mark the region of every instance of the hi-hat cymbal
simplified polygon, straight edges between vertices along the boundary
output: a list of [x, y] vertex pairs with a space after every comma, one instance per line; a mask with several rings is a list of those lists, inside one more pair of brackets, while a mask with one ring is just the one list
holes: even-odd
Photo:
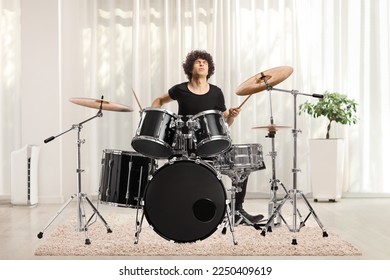
[[117, 103], [115, 103], [101, 99], [85, 98], [70, 98], [69, 101], [75, 104], [91, 108], [106, 110], [110, 111], [125, 112], [132, 112], [133, 110], [129, 107], [125, 105]]
[[[289, 66], [279, 66], [281, 67], [276, 67], [259, 73], [253, 76], [241, 84], [236, 90], [236, 94], [241, 96], [245, 95], [249, 95], [260, 92], [266, 89], [270, 86], [272, 87], [280, 83], [289, 77], [293, 71], [293, 68]], [[268, 86], [267, 85], [264, 80], [267, 80]]]
[[272, 124], [268, 124], [270, 125], [263, 126], [253, 127], [253, 129], [259, 129], [266, 130], [270, 132], [275, 132], [281, 129], [288, 129], [292, 127], [288, 126]]

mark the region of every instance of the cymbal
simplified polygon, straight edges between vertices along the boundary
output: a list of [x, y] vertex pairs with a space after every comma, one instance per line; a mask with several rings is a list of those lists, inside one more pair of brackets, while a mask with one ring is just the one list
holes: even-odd
[[270, 132], [275, 132], [281, 129], [287, 129], [292, 127], [288, 126], [272, 124], [268, 124], [270, 125], [262, 126], [254, 127], [251, 129], [259, 129], [266, 130]]
[[[289, 66], [279, 66], [281, 67], [276, 67], [259, 73], [253, 76], [241, 84], [236, 90], [236, 94], [241, 96], [245, 95], [249, 95], [260, 92], [266, 89], [270, 86], [274, 86], [280, 83], [289, 77], [293, 71], [293, 68]], [[268, 85], [265, 84], [264, 79], [267, 81]]]
[[129, 107], [125, 105], [104, 100], [100, 99], [86, 98], [70, 98], [69, 101], [75, 104], [91, 108], [99, 109], [111, 111], [124, 112], [132, 112], [133, 110]]

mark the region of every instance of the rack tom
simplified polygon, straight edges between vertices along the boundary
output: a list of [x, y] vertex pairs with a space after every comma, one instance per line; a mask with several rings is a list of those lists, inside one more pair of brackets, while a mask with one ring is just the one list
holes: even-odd
[[141, 113], [141, 117], [137, 131], [131, 143], [132, 147], [138, 152], [149, 157], [159, 159], [165, 159], [170, 157], [173, 153], [172, 145], [173, 143], [176, 131], [175, 127], [176, 115], [164, 109], [158, 108], [145, 108]]
[[190, 118], [189, 122], [193, 122], [194, 138], [196, 152], [199, 156], [204, 157], [210, 157], [218, 155], [229, 149], [231, 146], [231, 140], [228, 129], [228, 126], [225, 120], [221, 111], [215, 110], [208, 110], [202, 112], [195, 115]]

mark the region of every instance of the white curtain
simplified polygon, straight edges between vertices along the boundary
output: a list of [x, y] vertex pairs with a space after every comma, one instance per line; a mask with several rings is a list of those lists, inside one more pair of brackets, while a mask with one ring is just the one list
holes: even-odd
[[[84, 32], [84, 49], [85, 65], [89, 80], [87, 84], [89, 95], [96, 98], [102, 93], [113, 101], [121, 101], [135, 109], [131, 115], [116, 114], [104, 119], [105, 127], [94, 131], [98, 143], [93, 148], [96, 157], [91, 162], [99, 162], [100, 150], [107, 148], [128, 150], [139, 121], [138, 106], [132, 93], [133, 88], [143, 107], [150, 106], [152, 100], [169, 89], [172, 85], [186, 80], [180, 65], [188, 51], [195, 49], [205, 49], [213, 55], [216, 65], [216, 71], [210, 82], [220, 86], [225, 94], [227, 106], [238, 106], [245, 98], [235, 95], [235, 88], [248, 78], [264, 70], [283, 65], [293, 66], [294, 72], [288, 79], [276, 87], [286, 90], [297, 90], [303, 93], [322, 93], [326, 90], [344, 93], [358, 102], [359, 124], [352, 126], [334, 126], [332, 137], [345, 137], [347, 150], [344, 191], [376, 193], [390, 192], [390, 186], [385, 184], [390, 177], [384, 168], [389, 151], [389, 95], [389, 26], [390, 5], [387, 0], [361, 1], [316, 0], [274, 1], [224, 1], [220, 0], [174, 1], [97, 1], [90, 0], [85, 7], [86, 25]], [[270, 123], [271, 105], [275, 123], [292, 126], [294, 115], [293, 96], [288, 93], [275, 91], [257, 93], [243, 107], [242, 113], [231, 128], [233, 143], [260, 143], [263, 147], [263, 155], [268, 168], [250, 175], [250, 192], [268, 192], [271, 175], [270, 153], [271, 145], [265, 131], [255, 130], [251, 127]], [[298, 188], [306, 192], [310, 191], [310, 171], [308, 161], [308, 144], [310, 138], [324, 137], [326, 121], [298, 115], [298, 128], [303, 131], [298, 136], [298, 167], [303, 171], [298, 174]], [[292, 179], [293, 136], [290, 130], [278, 132], [275, 139], [277, 154], [277, 177], [287, 186], [291, 187]], [[311, 98], [297, 95], [298, 105]], [[176, 112], [176, 104], [168, 104], [167, 109]]]
[[[210, 81], [223, 89], [228, 107], [237, 106], [246, 98], [235, 95], [236, 86], [259, 72], [285, 64], [294, 68], [293, 74], [275, 88], [306, 93], [322, 93], [326, 90], [342, 92], [358, 102], [359, 124], [351, 126], [334, 126], [331, 136], [346, 138], [347, 153], [345, 162], [346, 174], [344, 190], [353, 193], [390, 193], [389, 174], [385, 169], [389, 151], [390, 134], [388, 124], [390, 120], [389, 81], [390, 60], [389, 55], [390, 5], [387, 0], [229, 0], [175, 0], [87, 0], [82, 1], [60, 1], [60, 17], [65, 24], [61, 27], [62, 52], [67, 52], [69, 46], [78, 52], [74, 60], [83, 62], [74, 64], [74, 77], [68, 76], [60, 82], [67, 86], [72, 80], [83, 86], [77, 90], [87, 97], [100, 98], [103, 94], [105, 99], [131, 106], [135, 111], [131, 113], [104, 112], [103, 118], [87, 126], [84, 132], [89, 145], [83, 165], [88, 169], [94, 190], [98, 190], [102, 149], [132, 150], [130, 143], [138, 125], [139, 109], [132, 92], [136, 93], [143, 107], [148, 107], [154, 98], [167, 91], [172, 85], [187, 80], [180, 66], [188, 51], [195, 49], [205, 49], [213, 55], [217, 69]], [[272, 97], [272, 112], [276, 124], [293, 126], [294, 113], [293, 96], [289, 93], [275, 91], [259, 93], [251, 97], [231, 128], [233, 143], [261, 143], [267, 169], [255, 172], [250, 176], [248, 192], [270, 192], [269, 180], [271, 176], [270, 152], [271, 144], [264, 131], [251, 129], [270, 122], [270, 97]], [[18, 5], [9, 7], [9, 3], [20, 2], [1, 0], [1, 14], [1, 115], [1, 159], [9, 160], [10, 151], [18, 146], [20, 121], [18, 88], [18, 50]], [[298, 115], [298, 128], [303, 131], [298, 136], [298, 189], [310, 193], [309, 138], [324, 137], [326, 121]], [[292, 185], [293, 137], [290, 130], [281, 130], [276, 135], [276, 175], [288, 188]], [[9, 183], [9, 165], [3, 160], [1, 164], [1, 185]], [[298, 105], [312, 98], [297, 96]], [[166, 109], [176, 112], [176, 105], [172, 102]], [[92, 111], [86, 111], [89, 118]], [[62, 61], [63, 65], [72, 62]]]
[[1, 160], [0, 165], [0, 194], [9, 193], [10, 177], [11, 170], [10, 169], [11, 153], [14, 149], [19, 148], [20, 130], [19, 106], [20, 98], [19, 94], [20, 82], [20, 5], [19, 1], [13, 0], [1, 0], [0, 4], [0, 95], [0, 156]]

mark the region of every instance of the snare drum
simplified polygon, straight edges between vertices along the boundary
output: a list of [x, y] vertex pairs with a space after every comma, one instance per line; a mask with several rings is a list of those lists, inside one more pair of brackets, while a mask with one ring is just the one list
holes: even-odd
[[228, 126], [224, 119], [222, 112], [215, 110], [207, 110], [191, 117], [189, 121], [194, 123], [194, 139], [196, 151], [199, 156], [207, 157], [211, 157], [219, 154], [225, 151], [230, 148], [231, 144], [231, 140], [228, 129]]
[[220, 170], [222, 174], [229, 174], [235, 171], [250, 172], [262, 169], [265, 169], [265, 165], [263, 159], [262, 146], [259, 144], [233, 144], [227, 152], [216, 157], [216, 159], [214, 163], [214, 167], [218, 170]]
[[199, 160], [184, 159], [169, 162], [156, 171], [151, 178], [146, 188], [144, 198], [144, 210], [146, 219], [156, 233], [168, 240], [180, 243], [198, 241], [206, 238], [216, 231], [218, 227], [222, 222], [225, 215], [226, 205], [226, 196], [225, 189], [222, 182], [215, 169], [208, 164]]
[[138, 128], [136, 134], [131, 143], [132, 147], [138, 152], [149, 157], [160, 159], [169, 158], [173, 153], [172, 145], [174, 140], [175, 132], [175, 121], [178, 117], [167, 110], [159, 108], [145, 108], [142, 112]]
[[109, 150], [107, 149], [103, 151], [102, 161], [102, 165], [99, 194], [99, 199], [102, 204], [108, 204], [113, 206], [117, 206], [133, 208], [140, 208], [140, 204], [149, 175], [154, 172], [157, 166], [156, 161], [134, 152], [115, 150]]

